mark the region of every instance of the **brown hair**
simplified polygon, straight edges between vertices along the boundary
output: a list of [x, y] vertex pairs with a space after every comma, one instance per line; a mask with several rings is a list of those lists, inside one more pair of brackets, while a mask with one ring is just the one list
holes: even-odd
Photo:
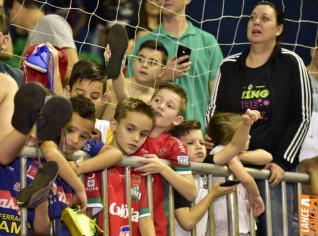
[[170, 134], [175, 137], [178, 138], [182, 137], [188, 134], [189, 134], [190, 131], [195, 130], [201, 130], [201, 125], [199, 121], [195, 120], [184, 120], [180, 125], [172, 126], [169, 131]]
[[184, 90], [184, 89], [177, 85], [169, 82], [170, 83], [163, 83], [158, 86], [158, 88], [153, 95], [151, 99], [151, 100], [157, 95], [159, 91], [165, 89], [170, 91], [176, 94], [180, 97], [181, 102], [180, 103], [179, 111], [179, 115], [183, 115], [186, 109], [187, 100], [187, 96]]
[[223, 112], [216, 112], [211, 119], [209, 125], [208, 123], [207, 133], [212, 139], [215, 146], [218, 145], [224, 145], [228, 143], [232, 138], [235, 132], [243, 121], [241, 115], [237, 113]]
[[118, 122], [126, 117], [128, 112], [138, 112], [143, 114], [147, 116], [152, 120], [153, 126], [155, 125], [155, 118], [154, 113], [152, 109], [149, 105], [142, 101], [138, 99], [132, 98], [126, 98], [119, 103], [117, 104], [114, 116], [114, 119]]

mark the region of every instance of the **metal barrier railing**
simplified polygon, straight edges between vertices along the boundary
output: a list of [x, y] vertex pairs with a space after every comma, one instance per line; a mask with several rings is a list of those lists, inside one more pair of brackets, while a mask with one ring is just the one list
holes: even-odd
[[[282, 197], [283, 235], [288, 235], [288, 225], [286, 192], [286, 182], [297, 183], [298, 206], [299, 206], [301, 190], [301, 183], [307, 183], [309, 180], [309, 175], [307, 174], [291, 172], [285, 172], [284, 179], [281, 184], [282, 192], [281, 199]], [[268, 180], [271, 171], [249, 168], [245, 168], [249, 174], [256, 179], [265, 181], [265, 194], [266, 218], [267, 236], [272, 236], [272, 224], [270, 188]], [[218, 165], [201, 163], [191, 163], [193, 173], [200, 174], [208, 174], [208, 183], [209, 189], [212, 185], [212, 176], [214, 175], [227, 177], [229, 179], [234, 179], [227, 167]], [[229, 232], [231, 236], [239, 235], [238, 213], [236, 193], [227, 195], [228, 220], [229, 228]], [[131, 216], [130, 212], [131, 208], [130, 175], [130, 168], [139, 166], [140, 164], [135, 158], [125, 157], [118, 165], [125, 167], [125, 189], [128, 209], [129, 211], [129, 224], [131, 227]], [[26, 187], [26, 158], [34, 156], [35, 153], [34, 148], [24, 148], [21, 153], [21, 188]], [[174, 205], [173, 190], [170, 185], [169, 192], [169, 213], [171, 214], [169, 218], [170, 230], [170, 235], [175, 236], [174, 227]], [[149, 200], [149, 207], [152, 215], [153, 214], [152, 195], [152, 177], [150, 174], [147, 178], [147, 192]], [[26, 209], [22, 209], [21, 214], [21, 235], [27, 235], [27, 213]], [[108, 208], [107, 204], [104, 204], [103, 213], [103, 224], [104, 235], [109, 235], [108, 222]], [[107, 185], [107, 170], [104, 170], [102, 175], [103, 203], [107, 202], [107, 188], [103, 188]], [[213, 207], [212, 204], [208, 211], [209, 217], [209, 223], [208, 227], [210, 234], [208, 235], [214, 235], [213, 227], [214, 223], [213, 217], [214, 215]], [[250, 216], [251, 227], [250, 232], [251, 236], [255, 235], [255, 222], [252, 212]], [[73, 154], [73, 159], [82, 158], [87, 155], [84, 152], [80, 151]], [[195, 229], [193, 230], [191, 235], [196, 235]], [[167, 161], [164, 161], [169, 165], [171, 164]]]

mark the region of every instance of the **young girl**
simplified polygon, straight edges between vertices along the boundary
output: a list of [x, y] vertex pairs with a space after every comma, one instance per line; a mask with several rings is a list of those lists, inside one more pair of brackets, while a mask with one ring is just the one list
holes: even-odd
[[[238, 134], [237, 130], [241, 129], [244, 124], [242, 116], [236, 113], [216, 113], [211, 119], [208, 128], [208, 134], [212, 139], [215, 146], [210, 153], [214, 155], [213, 160], [214, 164], [226, 164], [235, 176], [235, 177], [242, 182], [237, 187], [239, 215], [239, 223], [240, 235], [248, 235], [250, 227], [249, 216], [249, 205], [252, 205], [254, 216], [258, 216], [264, 212], [265, 208], [257, 186], [254, 180], [246, 171], [240, 160], [246, 163], [264, 165], [272, 160], [271, 154], [261, 149], [250, 151], [246, 151], [240, 152], [240, 154], [233, 158], [233, 156], [228, 158], [223, 155], [215, 155], [217, 153], [221, 151], [224, 147], [233, 141], [235, 136]], [[228, 235], [228, 229], [227, 214], [224, 210], [226, 207], [226, 203], [225, 196], [215, 201], [214, 207], [215, 217], [214, 217], [216, 228], [216, 235]], [[247, 150], [249, 145], [249, 138], [246, 143], [245, 150]]]

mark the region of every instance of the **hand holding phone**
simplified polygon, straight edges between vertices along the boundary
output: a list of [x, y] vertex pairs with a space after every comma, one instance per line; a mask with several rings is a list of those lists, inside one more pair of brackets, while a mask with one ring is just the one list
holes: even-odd
[[225, 187], [228, 187], [239, 184], [241, 182], [238, 180], [228, 180], [226, 181], [219, 186]]
[[[191, 50], [191, 49], [185, 46], [181, 45], [179, 45], [177, 51], [177, 58], [179, 58], [183, 56], [188, 55], [190, 58]], [[189, 58], [183, 61], [182, 62], [182, 63], [190, 61], [189, 60]]]

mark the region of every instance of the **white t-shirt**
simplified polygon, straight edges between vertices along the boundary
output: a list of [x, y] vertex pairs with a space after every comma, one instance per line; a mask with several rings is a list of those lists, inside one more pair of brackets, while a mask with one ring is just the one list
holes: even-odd
[[[239, 230], [240, 234], [247, 234], [250, 230], [250, 220], [249, 222], [250, 207], [248, 199], [248, 194], [246, 190], [241, 183], [237, 187], [238, 210], [239, 216]], [[214, 215], [215, 227], [216, 227], [215, 231], [217, 236], [221, 235], [224, 236], [229, 236], [228, 227], [227, 207], [226, 202], [226, 196], [224, 196], [219, 198], [214, 201]], [[225, 146], [219, 145], [211, 150], [210, 154], [213, 155], [219, 151]], [[225, 181], [225, 177], [213, 177], [213, 181]]]
[[[193, 176], [196, 186], [197, 192], [197, 196], [195, 200], [195, 204], [199, 203], [208, 193], [207, 179], [207, 175], [195, 175]], [[199, 236], [204, 236], [209, 234], [207, 234], [208, 216], [208, 211], [206, 211], [206, 212], [197, 224], [196, 227], [196, 235]], [[175, 235], [178, 236], [191, 236], [191, 231], [187, 231], [182, 228], [179, 224], [177, 220], [175, 220]]]
[[73, 37], [73, 33], [72, 29], [66, 20], [60, 16], [55, 14], [48, 14], [43, 17], [38, 23], [35, 27], [33, 31], [29, 35], [29, 39], [30, 45], [48, 42], [52, 44], [61, 48], [76, 48]]

